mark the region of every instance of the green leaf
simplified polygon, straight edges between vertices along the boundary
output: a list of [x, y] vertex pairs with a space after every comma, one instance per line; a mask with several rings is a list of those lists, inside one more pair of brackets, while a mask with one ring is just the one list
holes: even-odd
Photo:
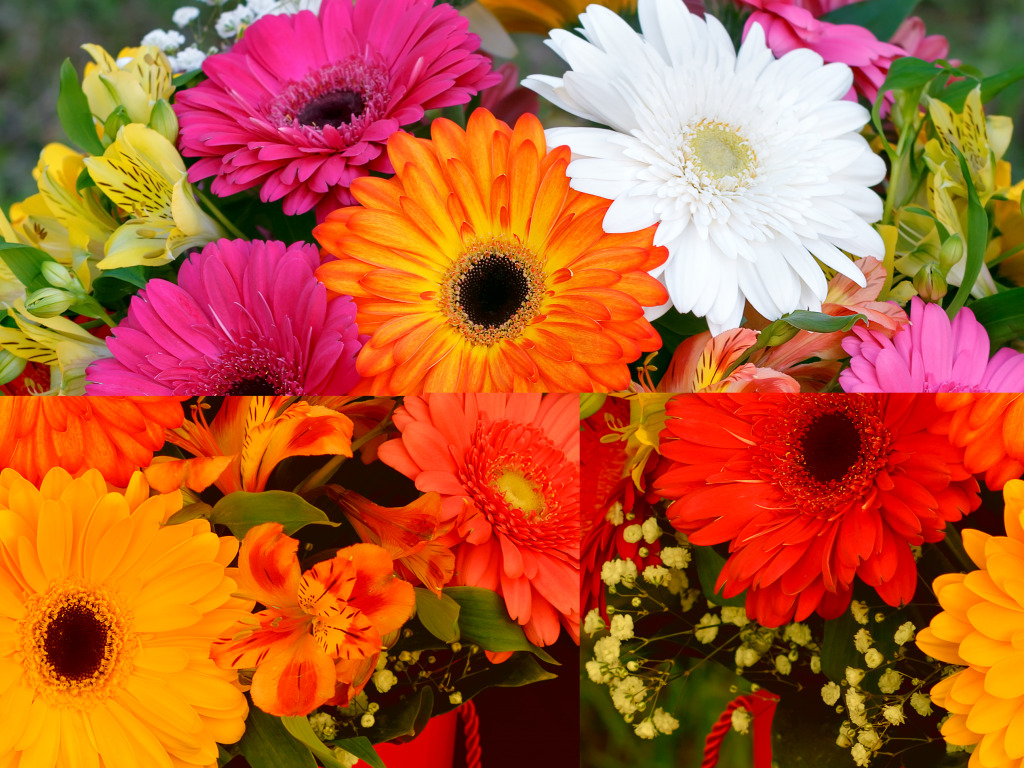
[[270, 715], [254, 706], [250, 706], [245, 732], [237, 748], [252, 768], [315, 768], [316, 762], [308, 748], [291, 736], [279, 717]]
[[694, 548], [697, 569], [702, 591], [707, 600], [717, 605], [727, 605], [737, 607], [745, 606], [745, 593], [727, 599], [714, 591], [718, 577], [725, 565], [725, 559], [710, 546], [699, 546]]
[[889, 40], [902, 22], [911, 12], [917, 4], [919, 0], [867, 0], [838, 8], [820, 18], [824, 21], [835, 24], [852, 24], [867, 28], [881, 41]]
[[171, 515], [163, 525], [174, 525], [189, 521], [194, 519], [203, 518], [209, 519], [212, 508], [210, 505], [203, 502], [196, 502], [186, 505], [180, 510]]
[[988, 333], [993, 349], [1003, 346], [1017, 338], [1024, 337], [1024, 287], [1013, 289], [980, 299], [971, 303], [970, 308], [974, 313], [976, 318], [985, 328]]
[[[417, 691], [405, 696], [397, 703], [380, 709], [375, 715], [375, 722], [371, 728], [362, 730], [369, 742], [378, 743], [401, 738], [410, 738], [423, 731], [433, 713], [434, 701], [433, 692], [429, 686], [424, 686]], [[340, 741], [332, 741], [331, 744], [347, 749]]]
[[201, 75], [202, 75], [202, 67], [180, 73], [172, 77], [172, 85], [175, 89], [179, 89], [188, 85], [195, 79]]
[[61, 124], [69, 138], [82, 149], [93, 155], [103, 155], [104, 147], [97, 133], [88, 101], [81, 87], [77, 72], [69, 59], [65, 59], [60, 68], [60, 82], [57, 111]]
[[458, 621], [460, 610], [459, 604], [449, 595], [443, 594], [439, 597], [426, 588], [419, 587], [415, 589], [416, 609], [416, 616], [426, 629], [433, 635], [446, 644], [455, 642], [460, 639], [460, 631]]
[[[306, 716], [296, 716], [294, 717], [281, 717], [281, 721], [287, 731], [296, 739], [310, 749], [313, 754], [324, 768], [346, 768], [335, 756], [331, 749], [322, 742], [313, 731]], [[372, 745], [368, 748], [373, 751]]]
[[41, 275], [41, 265], [48, 261], [53, 262], [57, 261], [44, 251], [33, 247], [15, 243], [0, 242], [0, 257], [17, 278], [26, 288], [26, 292], [31, 292], [50, 285]]
[[781, 320], [798, 329], [820, 333], [843, 332], [850, 330], [859, 319], [867, 323], [867, 317], [862, 314], [843, 316], [833, 316], [818, 312], [803, 310], [797, 310], [782, 317]]
[[865, 668], [863, 657], [856, 651], [853, 638], [860, 626], [856, 621], [849, 609], [837, 618], [826, 622], [821, 656], [822, 671], [829, 679], [837, 682], [845, 680], [846, 667]]
[[236, 537], [242, 538], [250, 528], [264, 523], [275, 522], [282, 524], [285, 535], [291, 535], [309, 523], [332, 524], [324, 512], [293, 493], [279, 490], [273, 490], [257, 493], [239, 491], [229, 494], [216, 503], [210, 516], [211, 523], [226, 525]]
[[516, 651], [529, 651], [548, 663], [559, 664], [556, 660], [543, 650], [532, 645], [527, 639], [521, 626], [509, 617], [503, 598], [491, 590], [475, 587], [449, 587], [442, 591], [460, 605], [459, 624], [462, 642], [474, 643], [487, 650], [495, 652]]
[[989, 237], [989, 223], [987, 214], [979, 199], [966, 161], [961, 151], [954, 146], [952, 147], [958, 158], [968, 195], [965, 265], [963, 280], [946, 311], [951, 320], [965, 303], [980, 274]]
[[366, 737], [356, 737], [348, 739], [333, 741], [332, 745], [340, 747], [374, 768], [386, 768], [384, 763], [376, 752], [371, 742]]
[[[1006, 88], [1024, 78], [1024, 63], [1006, 71], [981, 79], [981, 100], [983, 104], [988, 102]], [[973, 77], [951, 83], [940, 95], [941, 100], [946, 103], [955, 111], [962, 111], [967, 97], [971, 90], [979, 84]]]

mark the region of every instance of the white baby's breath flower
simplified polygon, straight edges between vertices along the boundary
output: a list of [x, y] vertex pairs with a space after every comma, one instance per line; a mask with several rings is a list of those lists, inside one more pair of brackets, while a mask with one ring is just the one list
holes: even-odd
[[695, 636], [698, 641], [704, 644], [711, 643], [717, 636], [721, 622], [720, 618], [716, 615], [709, 613], [705, 613], [698, 622], [695, 629]]
[[872, 646], [873, 640], [869, 631], [864, 628], [860, 628], [854, 636], [854, 644], [857, 651], [863, 654]]
[[884, 657], [881, 652], [874, 648], [869, 648], [865, 654], [865, 663], [869, 669], [875, 669], [881, 665], [884, 661]]
[[743, 707], [739, 707], [731, 713], [731, 725], [734, 730], [741, 734], [748, 734], [752, 720], [751, 713]]
[[920, 692], [915, 692], [910, 699], [910, 705], [920, 716], [928, 716], [932, 714], [931, 698], [927, 694]]
[[171, 68], [173, 72], [187, 72], [201, 67], [207, 56], [204, 52], [194, 45], [192, 45], [168, 57]]
[[679, 720], [663, 709], [659, 707], [655, 711], [652, 718], [655, 726], [659, 732], [667, 735], [673, 733], [680, 725]]
[[734, 625], [738, 627], [742, 627], [749, 623], [749, 619], [746, 614], [745, 609], [741, 606], [723, 606], [721, 610], [722, 622]]
[[387, 693], [398, 681], [396, 676], [391, 670], [383, 669], [374, 672], [372, 676], [373, 683], [378, 692], [383, 693]]
[[670, 568], [679, 569], [685, 568], [689, 563], [691, 559], [691, 554], [686, 548], [680, 547], [665, 547], [660, 552], [660, 557], [664, 565]]
[[653, 739], [658, 733], [656, 728], [651, 718], [646, 718], [634, 726], [634, 731], [637, 737], [644, 739]]
[[155, 29], [145, 35], [140, 42], [142, 46], [152, 45], [165, 52], [176, 51], [185, 41], [185, 36], [175, 30], [169, 30]]
[[859, 743], [864, 745], [868, 749], [873, 751], [878, 749], [881, 744], [881, 739], [877, 732], [872, 728], [869, 727], [861, 730], [858, 734], [857, 739]]
[[789, 675], [792, 670], [792, 663], [787, 656], [780, 654], [775, 657], [775, 668], [778, 673], [782, 675]]
[[883, 717], [890, 723], [894, 725], [899, 725], [905, 722], [905, 716], [903, 710], [902, 704], [893, 704], [883, 708], [882, 713]]
[[612, 665], [618, 664], [620, 651], [620, 639], [613, 637], [602, 637], [594, 644], [594, 656], [597, 661]]
[[588, 636], [592, 636], [598, 632], [604, 630], [607, 626], [599, 608], [595, 608], [587, 612], [584, 618], [583, 629]]
[[649, 565], [644, 570], [641, 577], [647, 582], [656, 586], [660, 586], [664, 584], [668, 581], [670, 574], [669, 570], [663, 566]]
[[607, 665], [595, 660], [586, 661], [585, 667], [589, 678], [596, 684], [603, 684], [607, 683], [612, 679], [612, 675], [609, 673]]
[[784, 639], [802, 647], [807, 645], [811, 640], [811, 632], [808, 625], [798, 622], [794, 622], [786, 626], [784, 632]]
[[845, 673], [847, 681], [851, 686], [857, 687], [863, 679], [865, 675], [865, 670], [852, 667], [847, 667]]
[[880, 691], [884, 694], [891, 694], [896, 692], [902, 684], [902, 675], [898, 672], [892, 669], [887, 669], [880, 677], [878, 683]]
[[621, 502], [617, 501], [611, 505], [606, 513], [606, 520], [613, 525], [621, 525], [624, 521], [624, 511]]
[[629, 675], [624, 678], [613, 680], [610, 686], [613, 704], [622, 715], [631, 714], [637, 711], [637, 704], [643, 699], [646, 689], [643, 680], [637, 676]]
[[735, 654], [735, 662], [737, 667], [742, 668], [752, 666], [757, 663], [761, 655], [755, 648], [744, 644], [738, 647]]
[[916, 627], [912, 622], [908, 621], [899, 626], [894, 636], [895, 642], [901, 646], [914, 639], [916, 631]]
[[870, 751], [862, 743], [856, 743], [851, 749], [851, 755], [856, 766], [863, 768], [870, 765], [871, 755]]
[[172, 16], [172, 21], [177, 27], [182, 28], [186, 26], [194, 20], [200, 15], [199, 9], [192, 6], [184, 6], [175, 10]]
[[565, 127], [547, 130], [549, 145], [569, 144], [573, 154], [567, 173], [574, 189], [613, 200], [602, 224], [606, 232], [629, 232], [657, 224], [654, 243], [668, 248], [668, 262], [654, 274], [665, 283], [675, 309], [706, 317], [713, 334], [739, 326], [746, 301], [770, 320], [797, 309], [819, 310], [828, 288], [822, 264], [864, 286], [864, 276], [847, 255], [884, 257], [884, 242], [871, 224], [882, 216], [882, 201], [870, 188], [884, 178], [885, 166], [858, 131], [870, 120], [868, 110], [843, 98], [854, 80], [851, 69], [842, 63], [823, 64], [821, 55], [800, 47], [775, 60], [760, 25], [752, 24], [738, 53], [723, 26], [709, 14], [701, 19], [676, 0], [639, 0], [640, 35], [612, 10], [592, 4], [580, 18], [583, 38], [561, 29], [551, 31], [547, 44], [573, 68], [563, 77], [532, 75], [522, 83], [570, 113], [611, 128]]
[[829, 706], [835, 705], [840, 698], [841, 692], [840, 686], [834, 682], [830, 681], [823, 686], [821, 690], [821, 695], [824, 702]]
[[661, 530], [656, 519], [651, 517], [644, 521], [641, 527], [644, 541], [651, 545], [658, 540], [661, 534]]
[[641, 524], [632, 524], [624, 528], [622, 532], [623, 538], [626, 542], [631, 544], [639, 542], [643, 535]]
[[629, 640], [634, 637], [634, 624], [633, 617], [628, 614], [617, 613], [611, 617], [610, 632], [611, 636], [621, 641]]
[[861, 624], [867, 624], [869, 620], [868, 615], [868, 605], [862, 601], [856, 600], [851, 601], [850, 609], [856, 621]]

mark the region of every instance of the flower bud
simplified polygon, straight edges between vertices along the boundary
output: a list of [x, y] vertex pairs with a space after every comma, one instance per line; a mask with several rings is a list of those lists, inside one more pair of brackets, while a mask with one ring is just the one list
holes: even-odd
[[580, 394], [580, 419], [585, 419], [597, 412], [602, 406], [607, 398], [607, 394], [596, 393]]
[[64, 291], [51, 287], [36, 290], [26, 298], [25, 305], [28, 311], [40, 318], [50, 318], [60, 315], [76, 302], [76, 298]]
[[175, 113], [166, 99], [159, 99], [154, 103], [151, 113], [148, 127], [158, 132], [173, 144], [176, 144], [179, 130], [179, 124]]
[[46, 260], [40, 265], [40, 271], [42, 276], [50, 286], [60, 289], [71, 289], [78, 284], [77, 278], [68, 269], [58, 262]]
[[964, 243], [962, 237], [958, 234], [953, 234], [943, 242], [939, 254], [939, 267], [944, 275], [964, 257]]
[[913, 278], [913, 285], [919, 296], [927, 302], [936, 302], [946, 295], [948, 287], [947, 282], [939, 266], [932, 262], [923, 266]]

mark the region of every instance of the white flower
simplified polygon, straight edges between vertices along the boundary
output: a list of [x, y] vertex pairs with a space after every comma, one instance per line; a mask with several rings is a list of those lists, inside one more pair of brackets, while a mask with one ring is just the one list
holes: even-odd
[[881, 665], [884, 661], [884, 655], [875, 648], [869, 648], [865, 654], [865, 662], [869, 669], [874, 669]]
[[584, 619], [583, 630], [589, 636], [593, 636], [596, 632], [601, 631], [607, 627], [599, 609], [595, 608], [587, 613]]
[[235, 38], [243, 31], [245, 27], [252, 23], [255, 19], [253, 12], [246, 6], [239, 6], [233, 10], [222, 13], [215, 24], [215, 29], [218, 35], [224, 39]]
[[851, 752], [855, 765], [861, 767], [867, 767], [870, 763], [871, 755], [869, 750], [862, 743], [857, 743], [851, 748]]
[[868, 749], [873, 751], [879, 748], [881, 744], [881, 739], [878, 734], [874, 729], [869, 727], [860, 731], [857, 738], [859, 743], [864, 745]]
[[868, 624], [868, 607], [863, 601], [853, 600], [851, 602], [850, 609], [856, 621], [861, 624]]
[[345, 768], [352, 768], [359, 762], [359, 758], [343, 749], [339, 747], [333, 747], [331, 750], [335, 759]]
[[670, 574], [669, 570], [661, 566], [650, 565], [644, 568], [642, 575], [643, 579], [649, 583], [656, 586], [660, 586], [666, 582], [669, 578]]
[[458, 691], [453, 691], [449, 696], [449, 703], [455, 706], [460, 706], [463, 702], [463, 698], [462, 693]]
[[681, 569], [685, 568], [689, 563], [691, 559], [691, 555], [689, 551], [682, 547], [665, 547], [660, 552], [660, 557], [664, 565], [670, 568]]
[[609, 508], [606, 514], [606, 520], [613, 525], [621, 525], [624, 521], [624, 511], [621, 502], [615, 501]]
[[636, 711], [638, 700], [642, 701], [646, 690], [643, 680], [639, 677], [631, 675], [611, 682], [611, 690], [613, 705], [622, 715], [630, 714]]
[[646, 718], [634, 726], [634, 731], [637, 737], [644, 739], [652, 739], [657, 735], [657, 731], [656, 727], [650, 718]]
[[748, 734], [752, 718], [751, 713], [743, 707], [739, 707], [731, 713], [731, 725], [734, 730], [741, 734]]
[[736, 666], [740, 668], [752, 666], [757, 663], [760, 658], [761, 654], [754, 648], [744, 644], [738, 647], [735, 654], [735, 660]]
[[834, 706], [839, 699], [841, 694], [840, 685], [830, 681], [822, 687], [821, 694], [823, 701], [829, 706]]
[[173, 72], [187, 72], [199, 68], [208, 55], [195, 46], [192, 45], [169, 57], [169, 62]]
[[173, 23], [178, 27], [182, 28], [186, 26], [200, 15], [199, 9], [192, 6], [183, 6], [174, 11], [172, 18]]
[[853, 73], [844, 63], [824, 64], [820, 55], [801, 47], [775, 60], [759, 24], [752, 25], [738, 54], [723, 26], [711, 16], [694, 17], [679, 0], [639, 0], [638, 11], [643, 37], [608, 8], [591, 6], [579, 17], [585, 40], [564, 30], [552, 30], [547, 44], [573, 68], [562, 78], [534, 74], [522, 83], [566, 111], [612, 128], [557, 127], [546, 131], [549, 145], [569, 144], [574, 155], [567, 172], [575, 189], [613, 200], [602, 225], [607, 232], [630, 232], [656, 224], [655, 244], [666, 246], [670, 255], [664, 268], [653, 273], [665, 283], [676, 309], [706, 317], [713, 334], [740, 325], [745, 300], [770, 320], [797, 309], [819, 310], [828, 285], [819, 262], [864, 285], [863, 276], [847, 255], [884, 257], [883, 239], [869, 224], [882, 216], [882, 200], [869, 188], [883, 179], [886, 167], [859, 132], [869, 119], [868, 110], [843, 98], [852, 84]]
[[605, 664], [614, 665], [618, 664], [620, 651], [620, 640], [613, 637], [602, 637], [594, 644], [594, 655], [596, 660]]
[[641, 527], [644, 541], [651, 545], [658, 540], [661, 535], [661, 530], [656, 519], [653, 516], [644, 521]]
[[871, 647], [873, 640], [869, 631], [864, 628], [860, 628], [854, 636], [854, 641], [855, 647], [858, 652], [863, 654]]
[[811, 632], [808, 625], [797, 622], [786, 625], [784, 632], [784, 639], [788, 640], [799, 646], [806, 646], [811, 640]]
[[902, 675], [898, 672], [892, 669], [887, 669], [880, 677], [878, 682], [879, 690], [884, 694], [891, 694], [896, 692], [902, 684]]
[[634, 624], [633, 617], [628, 614], [615, 613], [611, 619], [610, 632], [611, 636], [621, 641], [630, 639], [634, 637]]
[[161, 29], [155, 29], [145, 35], [140, 42], [142, 46], [152, 45], [165, 52], [177, 50], [185, 41], [185, 36], [175, 30], [166, 31]]
[[373, 672], [372, 679], [375, 688], [381, 693], [387, 693], [398, 681], [397, 676], [390, 670], [384, 669]]
[[851, 686], [857, 687], [863, 679], [865, 675], [865, 671], [859, 668], [847, 667], [845, 673], [847, 681]]
[[819, 655], [812, 655], [810, 661], [810, 665], [811, 671], [815, 674], [819, 674], [821, 671], [821, 659]]
[[743, 606], [723, 606], [721, 612], [722, 622], [732, 624], [738, 627], [742, 627], [749, 623], [749, 619]]
[[789, 675], [792, 670], [792, 663], [787, 656], [780, 654], [775, 657], [775, 667], [777, 672], [782, 675]]
[[637, 569], [635, 563], [630, 560], [615, 559], [602, 564], [601, 578], [604, 583], [609, 586], [614, 586], [622, 582], [625, 586], [630, 586], [634, 583], [637, 576]]
[[375, 723], [375, 718], [373, 714], [368, 713], [361, 715], [360, 721], [360, 725], [364, 728], [371, 728]]
[[914, 638], [916, 631], [916, 627], [912, 622], [908, 621], [901, 625], [897, 630], [894, 636], [895, 642], [901, 646], [905, 644]]
[[623, 538], [626, 542], [631, 544], [639, 542], [642, 537], [642, 526], [639, 524], [633, 524], [624, 528], [622, 532]]
[[930, 697], [926, 694], [921, 692], [916, 692], [911, 695], [910, 701], [911, 707], [919, 714], [926, 717], [932, 714], [932, 709]]
[[719, 617], [710, 613], [705, 613], [698, 622], [695, 628], [695, 637], [700, 643], [707, 644], [714, 640], [718, 633], [721, 621]]
[[894, 725], [899, 725], [905, 722], [905, 716], [903, 711], [902, 704], [893, 704], [883, 708], [882, 713], [884, 718], [890, 723]]
[[680, 723], [674, 716], [659, 707], [653, 712], [653, 722], [658, 731], [664, 734], [670, 734], [678, 728]]

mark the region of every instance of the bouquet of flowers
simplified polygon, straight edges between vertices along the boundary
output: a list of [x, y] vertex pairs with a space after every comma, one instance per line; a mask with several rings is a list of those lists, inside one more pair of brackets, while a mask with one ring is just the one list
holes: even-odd
[[[0, 581], [1, 759], [4, 765], [333, 768], [367, 765], [381, 768], [398, 753], [382, 742], [407, 740], [434, 725], [430, 718], [466, 720], [465, 766], [480, 766], [480, 742], [472, 698], [492, 686], [522, 686], [555, 678], [546, 649], [566, 635], [579, 644], [579, 473], [578, 398], [572, 395], [490, 394], [360, 399], [344, 397], [235, 397], [186, 403], [174, 397], [0, 398]], [[454, 733], [442, 742], [404, 765], [452, 766]]]
[[[988, 100], [1024, 76], [1024, 66], [986, 75], [947, 56], [948, 45], [907, 14], [914, 3], [840, 0], [610, 0], [602, 5], [503, 0], [433, 4], [425, 0], [250, 0], [178, 9], [172, 23], [116, 55], [90, 43], [83, 73], [67, 61], [61, 69], [58, 113], [71, 145], [49, 144], [34, 171], [39, 191], [0, 214], [0, 382], [11, 393], [139, 395], [396, 395], [435, 391], [933, 391], [945, 387], [1021, 390], [1024, 215], [1010, 164], [1011, 120], [985, 111]], [[515, 64], [516, 43], [544, 36], [555, 57]]]
[[[705, 735], [680, 717], [703, 685], [719, 686], [726, 697], [706, 738], [701, 766], [714, 767], [728, 731], [751, 732], [754, 768], [824, 765], [1001, 768], [1021, 765], [1024, 758], [1024, 701], [1020, 641], [1024, 618], [1024, 592], [1020, 591], [1024, 547], [1024, 396], [1015, 394], [691, 394], [584, 398], [582, 437], [583, 511], [583, 591], [587, 698], [609, 699], [619, 722], [630, 724], [638, 753], [644, 739], [667, 739], [681, 729], [689, 742]], [[608, 749], [596, 732], [588, 735], [596, 750]], [[691, 748], [691, 765], [702, 758]], [[717, 663], [723, 674], [707, 674]]]

